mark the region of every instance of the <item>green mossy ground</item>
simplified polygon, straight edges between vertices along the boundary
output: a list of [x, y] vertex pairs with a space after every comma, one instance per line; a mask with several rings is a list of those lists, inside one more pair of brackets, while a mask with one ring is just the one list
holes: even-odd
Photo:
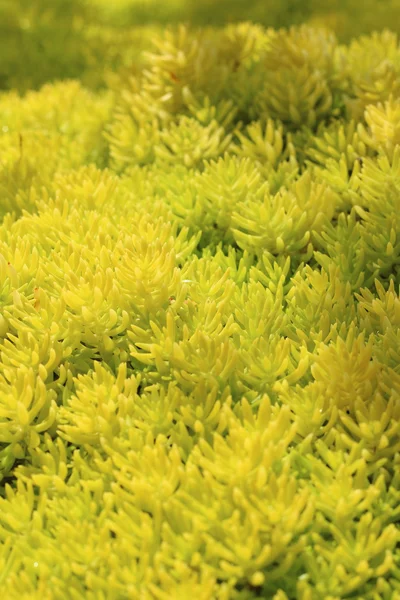
[[399, 27], [399, 2], [295, 1], [285, 3], [245, 2], [175, 0], [167, 3], [93, 0], [0, 0], [0, 593], [5, 600], [342, 600], [400, 600], [400, 47], [394, 28]]

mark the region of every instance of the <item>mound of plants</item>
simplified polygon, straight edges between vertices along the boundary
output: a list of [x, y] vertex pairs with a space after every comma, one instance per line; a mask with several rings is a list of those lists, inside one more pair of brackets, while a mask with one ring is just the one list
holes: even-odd
[[[127, 13], [112, 10], [114, 21], [107, 24], [107, 11], [79, 2], [33, 3], [26, 12], [21, 1], [0, 3], [9, 40], [1, 57], [0, 132], [0, 588], [6, 600], [255, 600], [400, 599], [400, 48], [396, 33], [386, 30], [339, 41], [333, 30], [306, 23], [281, 29], [248, 22], [195, 26], [150, 24], [123, 26]], [[21, 52], [42, 68], [37, 71], [22, 63]]]

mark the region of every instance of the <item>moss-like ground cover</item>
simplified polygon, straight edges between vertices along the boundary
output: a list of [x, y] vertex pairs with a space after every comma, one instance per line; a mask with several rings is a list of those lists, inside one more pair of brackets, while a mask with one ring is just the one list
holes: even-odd
[[231, 3], [231, 24], [224, 25], [225, 0], [212, 16], [209, 2], [167, 2], [151, 17], [155, 3], [3, 0], [0, 4], [0, 440], [0, 593], [5, 600], [295, 600], [400, 600], [400, 46], [394, 31], [369, 32], [374, 23], [397, 26], [398, 2], [367, 3], [364, 9], [351, 2], [331, 2], [322, 12], [311, 2], [291, 2], [286, 7], [258, 2]]

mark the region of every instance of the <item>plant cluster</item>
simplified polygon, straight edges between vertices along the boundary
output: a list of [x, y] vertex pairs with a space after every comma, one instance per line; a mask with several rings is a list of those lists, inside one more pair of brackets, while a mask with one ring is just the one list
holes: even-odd
[[[221, 28], [173, 27], [158, 35], [153, 27], [106, 42], [111, 30], [100, 24], [91, 31], [106, 66], [99, 76], [97, 59], [82, 71], [64, 54], [72, 78], [54, 82], [23, 95], [13, 90], [0, 92], [0, 579], [6, 599], [139, 600], [252, 600], [258, 597], [274, 600], [400, 600], [400, 47], [396, 35], [388, 31], [362, 36], [343, 46], [331, 31], [305, 25], [282, 30], [242, 22]], [[61, 3], [50, 3], [39, 19], [50, 27], [66, 18]], [[103, 78], [100, 86], [88, 84], [90, 74]], [[52, 79], [52, 65], [46, 62], [44, 79]], [[19, 0], [14, 15], [23, 25]], [[35, 85], [21, 78], [18, 89]]]

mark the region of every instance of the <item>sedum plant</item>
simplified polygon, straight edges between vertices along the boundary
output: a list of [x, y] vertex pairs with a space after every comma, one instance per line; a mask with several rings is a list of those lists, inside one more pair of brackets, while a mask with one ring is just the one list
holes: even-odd
[[[176, 600], [283, 600], [400, 600], [399, 456], [400, 448], [400, 171], [399, 46], [395, 31], [370, 32], [370, 22], [361, 10], [352, 41], [345, 42], [355, 8], [353, 1], [272, 3], [268, 13], [259, 1], [246, 2], [246, 22], [239, 2], [231, 3], [231, 23], [225, 24], [223, 0], [208, 23], [209, 3], [176, 0], [165, 4], [149, 19], [154, 2], [86, 0], [34, 0], [27, 9], [22, 1], [1, 0], [0, 125], [0, 580], [6, 599]], [[385, 0], [388, 23], [396, 27], [397, 4]], [[29, 61], [17, 60], [17, 40]], [[181, 14], [189, 23], [175, 25]]]

